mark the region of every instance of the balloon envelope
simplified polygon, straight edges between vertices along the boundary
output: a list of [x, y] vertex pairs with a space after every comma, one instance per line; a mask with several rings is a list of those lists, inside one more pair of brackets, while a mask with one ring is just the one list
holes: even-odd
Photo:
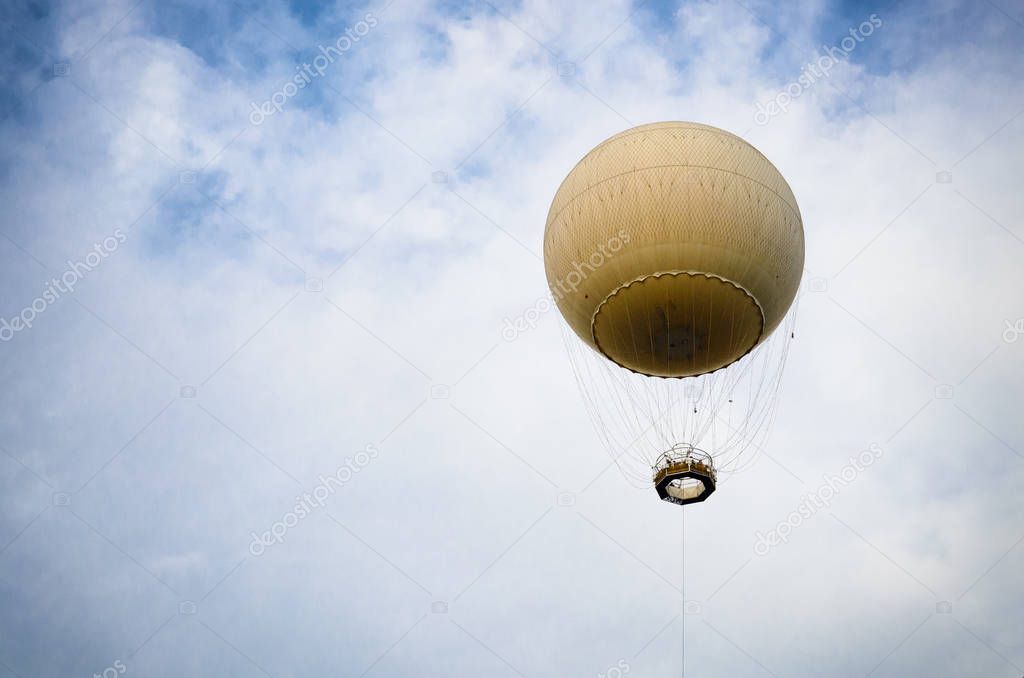
[[545, 272], [561, 313], [578, 337], [617, 365], [651, 377], [685, 377], [709, 373], [736, 362], [763, 341], [782, 321], [796, 294], [803, 268], [804, 238], [801, 218], [793, 193], [777, 169], [756, 148], [734, 135], [710, 126], [688, 122], [661, 122], [629, 129], [602, 142], [578, 163], [558, 189], [549, 211], [544, 240]]

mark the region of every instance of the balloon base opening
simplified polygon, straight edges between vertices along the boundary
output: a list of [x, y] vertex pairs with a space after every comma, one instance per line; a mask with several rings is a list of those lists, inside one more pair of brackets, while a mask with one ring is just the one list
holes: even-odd
[[654, 485], [660, 499], [678, 505], [683, 505], [705, 501], [715, 491], [717, 478], [711, 455], [688, 444], [677, 444], [660, 456], [654, 467]]
[[707, 374], [728, 366], [745, 356], [761, 342], [765, 326], [764, 312], [756, 299], [745, 287], [711, 272], [670, 270], [645, 275], [617, 287], [596, 308], [591, 319], [591, 336], [598, 351], [620, 367], [650, 377], [681, 378]]

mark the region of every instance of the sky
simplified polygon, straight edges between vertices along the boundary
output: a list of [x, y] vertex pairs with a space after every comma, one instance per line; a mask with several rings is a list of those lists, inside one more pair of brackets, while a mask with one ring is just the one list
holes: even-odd
[[[1024, 671], [1024, 464], [1024, 224], [1019, 162], [1024, 145], [1024, 6], [1010, 0], [914, 2], [587, 2], [404, 0], [339, 4], [130, 0], [126, 2], [4, 2], [0, 32], [0, 676], [668, 676], [1020, 676]], [[707, 502], [680, 510], [626, 481], [611, 463], [586, 415], [565, 351], [557, 312], [533, 313], [548, 296], [540, 252], [547, 209], [561, 179], [590, 148], [623, 128], [660, 120], [693, 120], [738, 133], [768, 156], [791, 185], [802, 213], [808, 249], [796, 325], [772, 434], [745, 471], [730, 477]], [[531, 325], [509, 338], [505, 322], [530, 315]], [[810, 68], [836, 54], [826, 73]]]

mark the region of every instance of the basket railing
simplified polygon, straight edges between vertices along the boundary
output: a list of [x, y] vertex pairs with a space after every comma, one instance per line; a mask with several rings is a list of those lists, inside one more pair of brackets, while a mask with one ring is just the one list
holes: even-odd
[[689, 444], [680, 443], [661, 454], [658, 458], [652, 470], [656, 476], [660, 473], [669, 469], [678, 470], [684, 469], [699, 472], [716, 480], [716, 473], [712, 456], [706, 452]]

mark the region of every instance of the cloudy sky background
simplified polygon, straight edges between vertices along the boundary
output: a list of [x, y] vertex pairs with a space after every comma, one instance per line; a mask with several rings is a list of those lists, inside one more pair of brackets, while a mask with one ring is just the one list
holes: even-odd
[[[594, 676], [621, 664], [638, 676], [678, 675], [684, 635], [687, 671], [702, 676], [1020, 676], [1024, 671], [1024, 436], [1024, 319], [1024, 224], [1019, 162], [1024, 145], [1024, 7], [1012, 1], [907, 3], [627, 2], [417, 2], [361, 4], [139, 2], [5, 3], [0, 54], [0, 317], [10, 320], [42, 295], [47, 283], [119, 229], [126, 241], [0, 348], [0, 676], [89, 676], [121, 663], [127, 676]], [[580, 402], [553, 311], [512, 342], [501, 328], [545, 297], [540, 241], [548, 205], [561, 178], [596, 143], [625, 127], [668, 118], [706, 122], [742, 135], [769, 157], [792, 184], [808, 234], [803, 294], [773, 435], [755, 464], [697, 507], [682, 512], [629, 485], [609, 464]], [[767, 556], [754, 543], [857, 454], [874, 443], [883, 456]], [[876, 13], [883, 25], [766, 126], [755, 123], [756, 110], [799, 77], [802, 67]], [[380, 453], [278, 543], [254, 557], [251, 532], [265, 532], [321, 481], [370, 444]], [[369, 13], [376, 24], [308, 86], [255, 126], [249, 113]]]

